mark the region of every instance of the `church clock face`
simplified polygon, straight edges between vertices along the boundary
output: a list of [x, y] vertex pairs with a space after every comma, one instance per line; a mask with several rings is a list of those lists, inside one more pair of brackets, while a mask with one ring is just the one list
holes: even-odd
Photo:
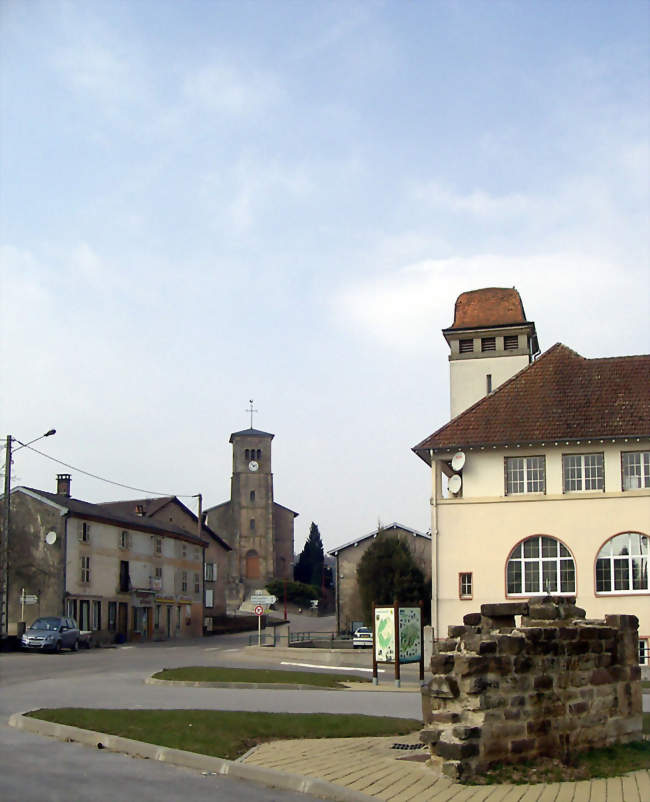
[[254, 460], [251, 460], [248, 464], [249, 471], [254, 472], [258, 471], [259, 467], [258, 462]]

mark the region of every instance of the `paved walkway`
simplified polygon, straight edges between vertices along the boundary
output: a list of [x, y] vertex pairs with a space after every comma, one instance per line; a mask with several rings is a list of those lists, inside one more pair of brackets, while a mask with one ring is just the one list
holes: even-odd
[[392, 738], [368, 738], [316, 739], [274, 742], [258, 746], [240, 761], [246, 764], [273, 769], [291, 774], [321, 779], [374, 799], [390, 802], [552, 802], [650, 802], [650, 772], [646, 770], [634, 772], [623, 777], [551, 784], [467, 786], [454, 783], [444, 777], [436, 777], [431, 768], [410, 758], [425, 754], [424, 750], [410, 751], [392, 748], [395, 743], [408, 746], [418, 744], [418, 733]]

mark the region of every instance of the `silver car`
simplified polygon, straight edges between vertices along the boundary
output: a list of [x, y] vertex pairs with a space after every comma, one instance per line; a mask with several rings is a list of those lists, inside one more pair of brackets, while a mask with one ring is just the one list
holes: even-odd
[[21, 637], [22, 648], [54, 651], [59, 653], [64, 647], [75, 651], [79, 649], [80, 632], [75, 620], [67, 617], [53, 616], [37, 618]]

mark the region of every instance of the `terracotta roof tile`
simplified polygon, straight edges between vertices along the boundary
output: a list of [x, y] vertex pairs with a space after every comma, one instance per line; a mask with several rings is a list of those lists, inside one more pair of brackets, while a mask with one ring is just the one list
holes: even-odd
[[513, 288], [484, 288], [463, 293], [458, 297], [455, 304], [454, 321], [450, 329], [460, 329], [499, 326], [526, 323], [526, 318], [522, 302], [518, 291]]
[[548, 440], [650, 436], [650, 355], [592, 359], [586, 359], [559, 342], [543, 354], [539, 359], [511, 378], [490, 395], [483, 398], [412, 449], [428, 463], [428, 449], [463, 448], [520, 443], [540, 443]]

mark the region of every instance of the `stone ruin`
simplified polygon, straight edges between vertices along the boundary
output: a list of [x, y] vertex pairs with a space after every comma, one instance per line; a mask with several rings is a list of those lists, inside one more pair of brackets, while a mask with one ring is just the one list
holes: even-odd
[[[576, 752], [642, 739], [642, 702], [638, 653], [638, 617], [631, 615], [607, 615], [604, 620], [585, 620], [585, 611], [575, 606], [575, 597], [551, 597], [519, 603], [484, 604], [480, 613], [466, 614], [463, 626], [449, 626], [448, 638], [435, 643], [430, 667], [433, 677], [421, 686], [424, 727], [419, 739], [430, 747], [430, 765], [456, 781], [470, 782], [495, 763], [517, 763], [541, 757], [553, 757], [568, 762]], [[521, 615], [521, 626], [515, 627], [515, 616]]]

